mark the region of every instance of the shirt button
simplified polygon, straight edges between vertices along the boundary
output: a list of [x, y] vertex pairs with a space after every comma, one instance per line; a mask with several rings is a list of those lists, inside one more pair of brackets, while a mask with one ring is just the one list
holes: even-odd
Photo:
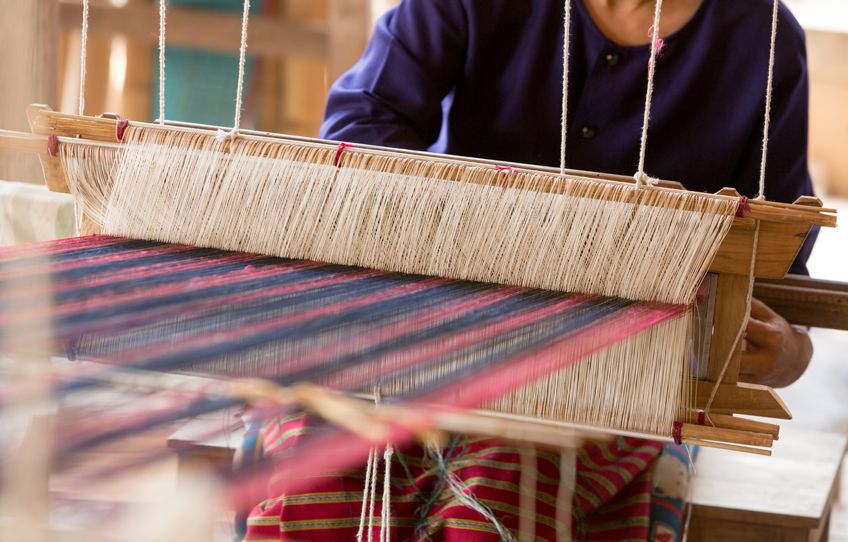
[[605, 56], [605, 60], [609, 67], [610, 66], [614, 66], [618, 64], [620, 59], [620, 56], [616, 53], [609, 53]]
[[582, 127], [581, 134], [584, 139], [593, 139], [597, 134], [597, 128], [588, 124], [587, 126]]

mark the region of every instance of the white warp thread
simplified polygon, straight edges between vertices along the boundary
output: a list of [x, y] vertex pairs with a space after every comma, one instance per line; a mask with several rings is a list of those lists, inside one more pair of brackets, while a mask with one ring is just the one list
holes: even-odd
[[660, 20], [661, 16], [662, 0], [657, 0], [655, 10], [653, 30], [651, 36], [652, 42], [649, 69], [648, 83], [646, 95], [646, 101], [641, 140], [640, 155], [638, 171], [635, 177], [637, 190], [643, 184], [653, 183], [652, 181], [645, 173], [644, 169], [651, 105], [654, 83], [655, 67], [658, 50], [658, 46], [661, 41], [660, 34]]
[[779, 0], [774, 0], [769, 64], [767, 89], [763, 141], [763, 149], [759, 187], [759, 193], [756, 200], [765, 200], [765, 182], [767, 155], [768, 148], [771, 106], [773, 95], [773, 77], [775, 58], [776, 38], [778, 19]]
[[81, 32], [81, 50], [80, 73], [79, 111], [80, 116], [84, 115], [85, 99], [86, 62], [87, 52], [88, 27], [89, 11], [89, 0], [83, 0], [83, 18]]
[[571, 0], [565, 0], [564, 44], [563, 49], [564, 54], [563, 75], [563, 94], [562, 117], [561, 162], [561, 174], [565, 176], [566, 170], [566, 151], [568, 127], [567, 120], [568, 94], [569, 53], [570, 37]]
[[233, 130], [228, 133], [222, 130], [218, 130], [216, 137], [221, 143], [228, 140], [232, 141], [238, 136], [241, 120], [245, 63], [247, 44], [247, 36], [250, 4], [250, 0], [245, 0], [242, 24], [242, 30], [240, 50], [240, 58], [236, 105], [236, 110]]
[[159, 124], [165, 125], [165, 43], [166, 21], [166, 0], [160, 0], [160, 24], [159, 47], [160, 74], [159, 89]]
[[357, 538], [357, 542], [363, 542], [363, 536], [366, 523], [366, 512], [370, 506], [371, 514], [369, 520], [369, 529], [368, 542], [371, 542], [371, 526], [373, 523], [373, 502], [369, 502], [369, 495], [374, 492], [371, 489], [376, 482], [374, 479], [376, 478], [376, 449], [372, 448], [369, 454], [365, 474], [365, 483], [363, 491], [363, 496], [360, 523]]

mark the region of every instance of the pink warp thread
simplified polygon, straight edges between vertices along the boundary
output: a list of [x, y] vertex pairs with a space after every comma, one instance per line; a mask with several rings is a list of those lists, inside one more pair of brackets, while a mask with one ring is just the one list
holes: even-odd
[[749, 213], [750, 209], [749, 198], [745, 196], [741, 196], [739, 205], [736, 212], [735, 217], [738, 218], [745, 218], [745, 213]]
[[123, 120], [118, 123], [116, 131], [117, 139], [119, 142], [123, 140], [123, 138], [125, 131], [128, 126], [129, 120]]
[[58, 137], [54, 132], [48, 137], [47, 152], [51, 157], [55, 157], [57, 154], [59, 139], [58, 141]]
[[340, 143], [337, 148], [337, 151], [335, 161], [335, 167], [339, 167], [341, 157], [343, 153], [346, 148], [357, 148], [355, 145], [346, 143]]

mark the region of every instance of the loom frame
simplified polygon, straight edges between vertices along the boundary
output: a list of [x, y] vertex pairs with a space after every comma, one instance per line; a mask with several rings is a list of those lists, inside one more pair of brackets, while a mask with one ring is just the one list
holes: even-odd
[[[769, 448], [780, 433], [776, 425], [733, 417], [738, 414], [791, 420], [791, 412], [771, 387], [740, 382], [741, 343], [730, 353], [735, 336], [746, 316], [746, 301], [756, 226], [760, 224], [758, 245], [753, 274], [754, 279], [780, 280], [784, 278], [813, 226], [836, 227], [835, 210], [824, 208], [820, 199], [804, 196], [792, 204], [752, 200], [742, 216], [736, 218], [708, 271], [716, 274], [715, 316], [710, 344], [709, 380], [700, 382], [695, 399], [695, 409], [704, 409], [726, 357], [730, 355], [730, 364], [718, 387], [712, 406], [712, 427], [700, 426], [697, 411], [682, 417], [682, 441], [768, 455], [770, 451], [749, 446]], [[121, 144], [117, 136], [118, 125], [124, 120], [114, 115], [90, 117], [57, 113], [45, 105], [33, 104], [26, 109], [33, 135], [0, 132], [0, 147], [39, 154], [48, 188], [53, 192], [71, 193], [58, 154], [47, 152], [48, 136], [55, 137], [54, 144], [88, 144], [119, 149]], [[416, 151], [403, 151], [367, 145], [346, 148], [345, 153], [430, 159], [446, 163], [468, 165], [484, 168], [508, 167], [521, 172], [549, 174], [552, 178], [563, 176], [558, 169], [450, 156]], [[243, 130], [238, 137], [256, 141], [297, 144], [322, 150], [337, 150], [338, 142]], [[218, 127], [172, 122], [157, 124], [131, 122], [131, 126], [155, 128], [192, 133], [213, 134]], [[564, 176], [604, 183], [634, 183], [634, 178], [591, 172], [568, 170]], [[80, 234], [99, 233], [99, 227], [83, 215]], [[735, 189], [725, 188], [711, 197], [739, 200], [741, 196]], [[657, 187], [664, 190], [686, 190], [680, 182], [659, 180]], [[578, 428], [573, 424], [544, 420], [560, 427]]]

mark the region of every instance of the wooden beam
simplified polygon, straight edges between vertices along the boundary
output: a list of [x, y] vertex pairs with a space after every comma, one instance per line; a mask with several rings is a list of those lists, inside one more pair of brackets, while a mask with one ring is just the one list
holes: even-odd
[[730, 359], [722, 379], [722, 384], [736, 384], [738, 380], [742, 348], [741, 338], [731, 353], [731, 348], [738, 335], [746, 316], [749, 279], [747, 275], [720, 274], [718, 279], [713, 332], [711, 343], [711, 347], [709, 367], [709, 378], [712, 382], [718, 380], [729, 355]]
[[792, 324], [806, 326], [843, 330], [848, 330], [848, 283], [817, 280], [805, 276], [791, 275], [784, 280], [759, 280], [755, 283], [754, 296]]
[[[792, 415], [784, 403], [771, 387], [739, 382], [734, 385], [723, 384], [719, 386], [715, 399], [711, 407], [711, 411], [765, 417], [779, 419], [791, 419]], [[696, 408], [700, 410], [704, 409], [709, 398], [714, 382], [703, 381], [698, 383], [696, 402]]]
[[[754, 277], [760, 278], [781, 279], [787, 274], [798, 252], [801, 248], [811, 229], [806, 219], [799, 223], [775, 222], [763, 220], [761, 224]], [[710, 267], [709, 272], [748, 275], [750, 265], [754, 233], [753, 220], [737, 220], [721, 246]], [[821, 214], [819, 218], [829, 216]]]
[[[237, 52], [240, 47], [242, 15], [205, 9], [187, 8], [170, 8], [168, 12], [167, 43], [171, 45], [227, 52]], [[325, 58], [329, 52], [327, 26], [317, 22], [304, 22], [296, 24], [275, 19], [256, 16], [249, 21], [248, 51], [252, 54], [268, 57], [284, 57], [290, 55]], [[131, 40], [141, 43], [158, 44], [159, 16], [156, 6], [130, 4], [120, 8], [102, 5], [89, 7], [89, 31], [91, 35], [123, 33]], [[60, 24], [63, 29], [79, 28], [82, 17], [82, 3], [78, 0], [60, 0]]]

